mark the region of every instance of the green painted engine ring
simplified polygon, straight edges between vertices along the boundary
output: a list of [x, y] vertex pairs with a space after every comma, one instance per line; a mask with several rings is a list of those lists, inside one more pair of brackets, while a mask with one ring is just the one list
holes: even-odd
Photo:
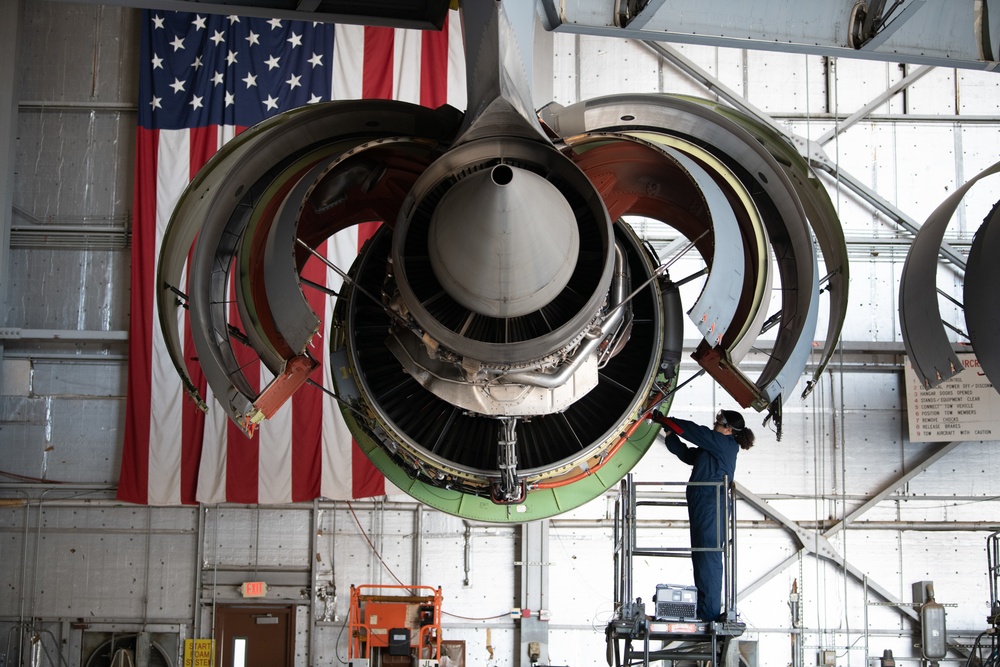
[[365, 430], [350, 409], [343, 408], [344, 417], [359, 446], [365, 454], [390, 482], [418, 501], [449, 514], [472, 520], [497, 523], [519, 523], [547, 518], [578, 507], [601, 495], [621, 480], [638, 462], [656, 440], [660, 427], [651, 422], [643, 423], [603, 467], [590, 475], [560, 488], [529, 490], [523, 503], [515, 505], [499, 505], [487, 498], [468, 493], [435, 487], [412, 477], [402, 466], [393, 461]]

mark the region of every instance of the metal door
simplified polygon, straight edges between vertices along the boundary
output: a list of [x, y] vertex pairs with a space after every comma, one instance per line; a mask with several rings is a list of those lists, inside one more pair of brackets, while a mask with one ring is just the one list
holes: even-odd
[[260, 605], [221, 605], [216, 608], [216, 667], [293, 667], [295, 620], [295, 609], [294, 605], [282, 606]]

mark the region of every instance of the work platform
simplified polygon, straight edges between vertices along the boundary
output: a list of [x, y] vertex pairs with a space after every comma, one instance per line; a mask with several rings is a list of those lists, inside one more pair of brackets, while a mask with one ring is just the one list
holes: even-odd
[[686, 667], [694, 665], [736, 667], [741, 664], [737, 638], [744, 633], [745, 625], [737, 620], [736, 597], [736, 525], [733, 489], [729, 481], [703, 485], [715, 487], [717, 495], [717, 521], [719, 540], [715, 547], [700, 550], [721, 552], [723, 563], [723, 596], [720, 620], [710, 622], [684, 618], [664, 618], [658, 612], [655, 599], [649, 610], [641, 598], [633, 596], [634, 561], [636, 557], [690, 558], [693, 548], [687, 547], [641, 544], [637, 529], [641, 514], [655, 514], [655, 508], [687, 508], [684, 494], [687, 484], [664, 482], [635, 482], [631, 474], [622, 480], [615, 504], [614, 549], [616, 614], [606, 628], [607, 662], [611, 667], [646, 666], [656, 663], [664, 667]]
[[741, 664], [737, 643], [730, 641], [742, 635], [746, 625], [739, 622], [690, 623], [658, 621], [642, 614], [639, 618], [616, 617], [608, 626], [606, 632], [608, 643], [608, 664], [617, 667], [648, 665], [655, 663], [664, 663], [670, 667], [697, 665], [736, 667]]

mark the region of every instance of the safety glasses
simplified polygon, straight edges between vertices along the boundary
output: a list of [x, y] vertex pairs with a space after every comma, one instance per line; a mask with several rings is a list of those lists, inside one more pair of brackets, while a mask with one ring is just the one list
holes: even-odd
[[715, 419], [715, 424], [722, 427], [727, 428], [731, 428], [735, 432], [742, 430], [730, 424], [726, 418], [723, 411], [719, 411]]

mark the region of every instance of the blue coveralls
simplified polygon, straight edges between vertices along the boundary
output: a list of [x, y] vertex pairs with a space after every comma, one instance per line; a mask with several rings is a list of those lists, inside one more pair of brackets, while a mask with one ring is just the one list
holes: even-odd
[[[733, 436], [725, 435], [693, 422], [672, 417], [665, 420], [672, 423], [665, 430], [665, 441], [668, 450], [693, 468], [688, 482], [722, 482], [726, 477], [731, 482], [734, 478], [737, 455], [740, 449]], [[688, 485], [686, 493], [690, 523], [691, 546], [717, 549], [722, 546], [725, 533], [722, 511], [718, 503], [725, 495], [725, 490], [715, 486]], [[720, 614], [723, 572], [722, 551], [691, 551], [695, 583], [698, 591], [697, 612], [699, 620], [715, 621]], [[689, 447], [680, 441], [678, 434], [697, 446]]]

